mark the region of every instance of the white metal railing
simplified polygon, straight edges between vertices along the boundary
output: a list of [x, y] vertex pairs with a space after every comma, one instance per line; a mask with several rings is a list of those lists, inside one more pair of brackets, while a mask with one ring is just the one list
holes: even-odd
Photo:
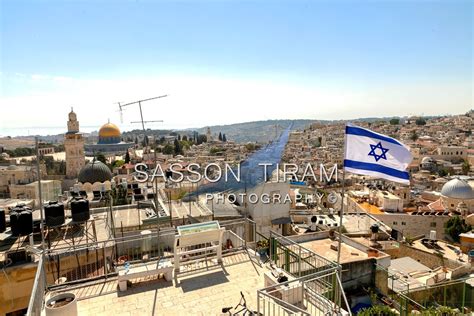
[[[351, 315], [350, 309], [338, 277], [338, 270], [331, 270], [306, 276], [270, 286], [260, 290], [257, 293], [258, 298], [257, 305], [258, 312], [264, 315], [306, 315], [325, 315]], [[347, 311], [342, 307], [339, 295], [342, 294]]]
[[41, 254], [38, 264], [37, 271], [35, 276], [34, 283], [26, 315], [29, 316], [40, 316], [43, 308], [44, 296], [46, 288], [46, 276], [44, 267], [43, 262], [43, 257]]

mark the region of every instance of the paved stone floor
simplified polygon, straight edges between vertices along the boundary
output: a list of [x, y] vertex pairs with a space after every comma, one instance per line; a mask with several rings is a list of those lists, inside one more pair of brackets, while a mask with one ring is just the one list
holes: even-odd
[[[186, 272], [178, 274], [173, 281], [168, 282], [161, 278], [150, 279], [135, 281], [127, 291], [123, 292], [116, 291], [116, 281], [111, 281], [80, 289], [76, 289], [75, 293], [79, 296], [78, 309], [79, 315], [112, 315], [116, 316], [125, 315], [222, 315], [221, 311], [223, 307], [228, 307], [237, 305], [240, 299], [240, 290], [244, 293], [247, 300], [247, 304], [252, 310], [257, 310], [257, 290], [264, 287], [264, 268], [252, 262], [246, 252], [242, 252], [224, 257], [222, 266], [210, 261], [202, 261], [187, 267]], [[112, 287], [115, 292], [111, 292]]]

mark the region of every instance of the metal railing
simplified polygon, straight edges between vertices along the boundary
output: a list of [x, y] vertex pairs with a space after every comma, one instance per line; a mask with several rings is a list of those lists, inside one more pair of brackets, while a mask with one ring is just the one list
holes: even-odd
[[29, 316], [40, 316], [43, 308], [44, 299], [44, 295], [46, 288], [46, 276], [44, 267], [43, 262], [43, 258], [41, 255], [38, 262], [38, 266], [35, 277], [32, 291], [29, 302], [28, 309], [26, 315]]
[[351, 315], [347, 301], [344, 302], [347, 310], [342, 309], [340, 304], [339, 295], [341, 288], [341, 284], [338, 279], [338, 270], [325, 271], [280, 283], [262, 289], [257, 292], [258, 299], [257, 306], [258, 312], [264, 315], [325, 315]]
[[341, 267], [336, 263], [327, 259], [304, 247], [294, 241], [275, 232], [271, 231], [269, 240], [270, 244], [270, 257], [275, 264], [289, 273], [294, 276], [297, 277], [308, 275], [327, 270], [337, 270]]
[[474, 296], [471, 287], [467, 284], [472, 277], [468, 277], [460, 279], [443, 281], [430, 285], [422, 285], [415, 287], [410, 287], [410, 283], [403, 279], [403, 276], [390, 271], [385, 267], [376, 264], [379, 279], [377, 283], [382, 284], [384, 283], [388, 285], [385, 289], [378, 288], [382, 295], [390, 299], [390, 303], [399, 311], [401, 315], [408, 315], [412, 310], [423, 311], [430, 307], [435, 308], [441, 306], [445, 306], [453, 308], [458, 308], [463, 312], [474, 309]]
[[156, 230], [149, 234], [115, 238], [110, 240], [77, 245], [73, 247], [69, 246], [59, 247], [47, 250], [45, 253], [43, 265], [45, 270], [48, 287], [54, 287], [58, 283], [65, 284], [85, 281], [100, 278], [106, 278], [117, 273], [116, 267], [127, 262], [132, 264], [145, 261], [156, 260], [163, 258], [172, 258], [173, 252], [174, 230], [157, 233]]
[[223, 246], [224, 248], [223, 253], [227, 253], [244, 249], [246, 245], [245, 240], [244, 240], [231, 230], [225, 230], [223, 237]]
[[[131, 264], [147, 261], [163, 259], [172, 260], [174, 252], [174, 239], [176, 232], [173, 228], [165, 231], [150, 230], [151, 234], [119, 237], [104, 241], [84, 243], [86, 244], [66, 245], [46, 250], [42, 264], [46, 275], [46, 283], [48, 287], [55, 287], [57, 283], [66, 284], [87, 281], [99, 278], [106, 278], [117, 273], [116, 267], [127, 262]], [[223, 254], [229, 253], [245, 249], [246, 241], [239, 235], [245, 235], [245, 229], [236, 229], [246, 221], [232, 223], [232, 227], [226, 228], [223, 237]]]

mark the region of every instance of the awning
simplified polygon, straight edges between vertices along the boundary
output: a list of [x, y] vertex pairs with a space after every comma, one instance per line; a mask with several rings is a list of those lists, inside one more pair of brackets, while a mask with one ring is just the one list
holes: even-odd
[[290, 224], [291, 222], [291, 218], [289, 217], [282, 217], [278, 218], [271, 220], [272, 225], [273, 225]]

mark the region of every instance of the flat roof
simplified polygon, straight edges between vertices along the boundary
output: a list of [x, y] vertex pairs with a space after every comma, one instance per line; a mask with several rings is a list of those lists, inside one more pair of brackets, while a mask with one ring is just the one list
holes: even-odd
[[[330, 249], [332, 244], [337, 245], [337, 241], [326, 238], [324, 239], [314, 240], [306, 242], [300, 243], [299, 244], [304, 247], [314, 252], [328, 260], [333, 261], [337, 261], [337, 250]], [[341, 263], [346, 263], [364, 260], [368, 258], [367, 253], [348, 245], [342, 241], [341, 246]]]
[[437, 240], [435, 245], [427, 244], [422, 243], [422, 240], [416, 240], [412, 245], [414, 248], [425, 251], [435, 254], [442, 253], [444, 257], [458, 262], [461, 264], [469, 262], [468, 255], [461, 252], [460, 248], [445, 242]]
[[223, 257], [223, 263], [222, 267], [210, 261], [189, 264], [190, 272], [182, 273], [169, 282], [162, 279], [154, 279], [144, 280], [137, 284], [133, 283], [125, 292], [117, 292], [117, 280], [113, 279], [107, 282], [71, 289], [67, 288], [63, 291], [72, 292], [78, 297], [78, 314], [83, 315], [98, 315], [102, 314], [123, 315], [222, 315], [222, 308], [236, 306], [241, 298], [240, 294], [241, 290], [245, 296], [248, 307], [253, 310], [257, 310], [257, 290], [264, 286], [264, 274], [267, 270], [252, 262], [246, 252], [242, 252]]
[[374, 205], [370, 204], [367, 202], [359, 203], [359, 205], [366, 211], [371, 214], [385, 214], [385, 212], [381, 210], [381, 209]]

